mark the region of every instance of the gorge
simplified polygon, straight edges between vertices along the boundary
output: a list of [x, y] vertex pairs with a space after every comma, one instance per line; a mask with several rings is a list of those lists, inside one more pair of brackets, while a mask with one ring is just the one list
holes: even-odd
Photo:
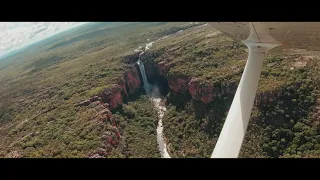
[[[42, 47], [43, 53], [36, 56], [25, 56], [29, 60], [15, 71], [19, 64], [6, 71], [0, 70], [0, 76], [6, 72], [23, 73], [1, 79], [0, 128], [0, 157], [65, 157], [118, 158], [207, 158], [211, 155], [227, 114], [247, 59], [247, 48], [240, 42], [234, 41], [208, 25], [195, 25], [191, 23], [147, 23], [129, 23], [112, 27], [101, 24], [71, 38], [60, 38], [58, 44], [53, 43]], [[320, 157], [319, 96], [319, 53], [306, 56], [302, 55], [274, 56], [268, 55], [263, 66], [257, 95], [249, 126], [241, 152], [239, 157]], [[64, 47], [64, 42], [73, 45]]]
[[[145, 94], [152, 100], [158, 112], [157, 137], [158, 147], [162, 158], [170, 158], [167, 147], [168, 138], [165, 138], [163, 131], [167, 132], [166, 125], [163, 128], [163, 120], [166, 110], [166, 105], [170, 104], [175, 106], [179, 109], [188, 109], [188, 114], [195, 114], [195, 119], [206, 119], [198, 125], [202, 131], [217, 134], [213, 140], [217, 138], [218, 133], [222, 125], [224, 116], [215, 117], [217, 116], [211, 113], [213, 109], [217, 110], [222, 107], [216, 107], [212, 109], [217, 104], [223, 104], [222, 101], [226, 104], [222, 111], [227, 111], [237, 87], [237, 81], [229, 78], [236, 78], [241, 75], [241, 71], [242, 63], [237, 67], [232, 67], [230, 74], [225, 77], [225, 81], [219, 81], [215, 84], [207, 83], [203, 83], [203, 80], [194, 76], [180, 74], [168, 73], [173, 69], [179, 67], [178, 63], [171, 62], [164, 57], [169, 53], [173, 53], [181, 50], [181, 47], [174, 47], [165, 51], [153, 50], [148, 50], [154, 42], [146, 44], [144, 52], [141, 48], [136, 49], [134, 53], [124, 57], [124, 61], [128, 63], [130, 67], [120, 80], [118, 84], [113, 85], [98, 95], [110, 110], [105, 110], [105, 119], [111, 119], [112, 125], [116, 127], [116, 123], [112, 119], [112, 111], [114, 114], [121, 105], [127, 101], [135, 94], [140, 95], [143, 89]], [[257, 96], [255, 104], [258, 105], [262, 102], [265, 103], [274, 101], [281, 96], [281, 93], [268, 92], [260, 93]], [[211, 121], [209, 116], [214, 116], [217, 122], [220, 122], [220, 125], [212, 125], [216, 123]], [[210, 141], [209, 145], [212, 152], [215, 143]], [[115, 131], [113, 137], [120, 137], [118, 131]], [[93, 99], [82, 102], [89, 104]], [[170, 144], [172, 143], [172, 136], [169, 140]], [[110, 139], [111, 145], [114, 140]], [[214, 131], [211, 126], [214, 126]], [[167, 125], [169, 122], [165, 122]], [[93, 157], [99, 157], [97, 155]]]

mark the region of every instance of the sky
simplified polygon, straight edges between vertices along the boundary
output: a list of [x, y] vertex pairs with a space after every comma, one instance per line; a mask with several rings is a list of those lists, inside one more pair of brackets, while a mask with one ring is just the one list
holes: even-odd
[[9, 52], [26, 46], [33, 43], [51, 36], [58, 33], [66, 30], [86, 23], [82, 22], [0, 22], [0, 57], [5, 54]]

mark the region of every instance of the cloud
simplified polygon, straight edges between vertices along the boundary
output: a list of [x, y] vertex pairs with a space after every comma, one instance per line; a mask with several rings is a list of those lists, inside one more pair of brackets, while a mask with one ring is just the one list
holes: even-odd
[[77, 26], [84, 24], [84, 22], [0, 22], [0, 56], [1, 56], [13, 50], [18, 49], [35, 42], [46, 38], [58, 33]]

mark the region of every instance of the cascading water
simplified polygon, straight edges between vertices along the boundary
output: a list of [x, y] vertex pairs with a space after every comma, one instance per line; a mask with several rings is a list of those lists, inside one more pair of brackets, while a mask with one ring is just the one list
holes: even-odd
[[[145, 53], [143, 52], [145, 51], [141, 52], [139, 56], [139, 60], [137, 61], [140, 71], [144, 85], [144, 89], [145, 89], [147, 95], [150, 96], [151, 99], [154, 103], [158, 111], [159, 120], [157, 128], [157, 141], [159, 146], [159, 150], [162, 158], [171, 158], [169, 154], [168, 153], [166, 143], [164, 140], [163, 131], [162, 117], [163, 117], [165, 110], [166, 112], [166, 108], [161, 102], [160, 93], [157, 86], [151, 86], [148, 82], [145, 70], [144, 65], [140, 60], [140, 56]], [[153, 42], [146, 44], [145, 50], [148, 50], [151, 46]]]
[[144, 85], [144, 88], [146, 92], [146, 94], [149, 94], [150, 88], [150, 86], [147, 79], [145, 71], [144, 64], [140, 61], [140, 57], [137, 63], [139, 66], [139, 67], [143, 81]]

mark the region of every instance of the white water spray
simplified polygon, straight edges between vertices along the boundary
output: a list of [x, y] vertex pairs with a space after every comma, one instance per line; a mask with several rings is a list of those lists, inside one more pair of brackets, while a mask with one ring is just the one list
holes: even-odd
[[140, 61], [140, 57], [137, 63], [139, 66], [139, 67], [143, 81], [144, 85], [144, 87], [146, 94], [149, 94], [150, 90], [150, 85], [149, 85], [145, 71], [144, 64]]
[[[144, 51], [142, 52], [141, 52], [139, 56], [139, 61], [138, 59], [137, 63], [139, 67], [142, 78], [144, 84], [144, 88], [147, 95], [151, 97], [151, 99], [154, 103], [157, 110], [158, 110], [158, 114], [159, 120], [157, 128], [157, 141], [159, 146], [159, 150], [162, 158], [171, 158], [167, 150], [166, 142], [164, 141], [163, 130], [162, 118], [166, 110], [166, 107], [161, 103], [161, 99], [159, 90], [157, 86], [156, 85], [152, 86], [149, 84], [147, 78], [143, 62], [141, 62], [140, 58], [143, 53], [144, 55]], [[147, 50], [152, 46], [153, 42], [146, 44], [145, 50]], [[166, 38], [168, 37], [164, 37], [163, 39]]]

